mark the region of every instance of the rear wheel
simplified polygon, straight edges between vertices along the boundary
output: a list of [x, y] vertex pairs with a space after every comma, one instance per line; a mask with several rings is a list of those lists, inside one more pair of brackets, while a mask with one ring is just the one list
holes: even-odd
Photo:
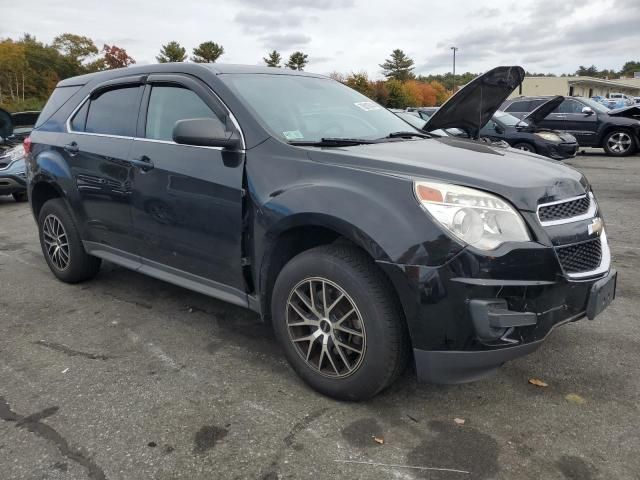
[[272, 312], [274, 330], [289, 362], [306, 383], [323, 394], [339, 399], [360, 400], [372, 397], [393, 382], [405, 367], [409, 353], [408, 337], [398, 302], [392, 293], [391, 286], [368, 256], [358, 248], [341, 245], [332, 245], [315, 248], [302, 253], [285, 265], [276, 282], [273, 293]]
[[617, 156], [627, 156], [632, 154], [636, 148], [635, 142], [632, 136], [628, 131], [622, 130], [614, 130], [606, 135], [603, 140], [603, 148], [608, 155]]
[[514, 148], [528, 152], [535, 153], [536, 153], [536, 150], [534, 146], [528, 143], [524, 142], [520, 142], [513, 145], [513, 149]]
[[18, 202], [23, 202], [27, 201], [27, 196], [26, 192], [19, 192], [17, 193], [13, 193], [12, 195], [15, 201]]
[[57, 198], [48, 201], [43, 205], [38, 218], [39, 233], [41, 246], [45, 259], [54, 275], [59, 279], [68, 283], [77, 283], [94, 277], [99, 271], [101, 259], [86, 254], [74, 222], [65, 204], [62, 199]]

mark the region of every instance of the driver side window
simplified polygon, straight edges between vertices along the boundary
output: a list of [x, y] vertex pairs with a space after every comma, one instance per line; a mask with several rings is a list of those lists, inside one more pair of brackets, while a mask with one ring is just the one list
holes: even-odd
[[219, 121], [224, 130], [224, 120], [218, 117], [197, 94], [188, 89], [176, 86], [153, 86], [150, 94], [145, 133], [145, 137], [149, 139], [172, 141], [173, 127], [178, 120], [201, 118], [209, 118]]
[[574, 114], [582, 112], [583, 105], [580, 103], [570, 99], [565, 99], [556, 109], [553, 113], [568, 114]]

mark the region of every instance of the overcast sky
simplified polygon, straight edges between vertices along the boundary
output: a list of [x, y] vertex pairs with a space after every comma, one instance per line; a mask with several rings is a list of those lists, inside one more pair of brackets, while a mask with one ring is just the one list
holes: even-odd
[[429, 1], [421, 0], [242, 0], [156, 0], [152, 1], [110, 0], [28, 0], [28, 12], [23, 8], [3, 8], [10, 0], [0, 0], [0, 37], [19, 38], [25, 31], [34, 34], [40, 41], [49, 42], [59, 33], [70, 32], [91, 37], [100, 48], [105, 43], [122, 46], [140, 63], [153, 63], [161, 45], [172, 40], [180, 42], [189, 52], [202, 41], [212, 40], [223, 45], [226, 52], [219, 62], [258, 64], [269, 50], [276, 49], [286, 58], [294, 49], [308, 53], [310, 61], [307, 70], [319, 73], [365, 71], [375, 78], [380, 77], [379, 66], [394, 48], [401, 48], [416, 61], [416, 73], [442, 73], [451, 70], [451, 45], [458, 46], [457, 71], [482, 72], [496, 65], [519, 64], [529, 71], [562, 73], [575, 71], [579, 65], [619, 69], [626, 60], [640, 60], [640, 0], [508, 0], [485, 2], [474, 0]]

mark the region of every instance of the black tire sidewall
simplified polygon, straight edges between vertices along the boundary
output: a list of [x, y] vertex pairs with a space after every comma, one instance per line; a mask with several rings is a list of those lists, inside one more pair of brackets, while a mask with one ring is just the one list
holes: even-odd
[[[636, 151], [637, 145], [636, 139], [632, 133], [626, 130], [622, 129], [616, 129], [606, 134], [603, 140], [602, 147], [607, 155], [617, 157], [623, 157], [631, 155]], [[631, 140], [631, 144], [629, 148], [626, 152], [622, 153], [614, 152], [609, 149], [608, 144], [609, 139], [614, 135], [619, 133], [623, 133], [629, 136]]]
[[[272, 306], [272, 315], [275, 334], [289, 362], [302, 379], [315, 389], [331, 397], [344, 400], [360, 400], [372, 397], [381, 390], [386, 387], [397, 360], [389, 331], [389, 322], [399, 322], [399, 319], [391, 319], [382, 317], [389, 312], [390, 298], [375, 298], [370, 294], [368, 282], [380, 279], [363, 279], [361, 275], [347, 264], [325, 252], [314, 250], [303, 253], [294, 258], [281, 271], [274, 288]], [[290, 339], [286, 324], [286, 306], [290, 292], [299, 282], [310, 277], [323, 277], [337, 284], [347, 292], [356, 305], [362, 317], [366, 333], [366, 347], [364, 357], [356, 372], [347, 377], [338, 379], [323, 376], [313, 370], [299, 354]]]
[[[59, 198], [47, 201], [43, 206], [38, 217], [39, 237], [42, 250], [46, 261], [53, 274], [59, 279], [68, 283], [75, 283], [86, 279], [94, 275], [98, 270], [100, 263], [99, 259], [87, 255], [82, 244], [81, 239], [74, 222], [63, 200]], [[44, 241], [43, 226], [44, 220], [50, 215], [54, 215], [62, 224], [66, 233], [69, 246], [70, 264], [65, 270], [58, 269], [49, 258]]]

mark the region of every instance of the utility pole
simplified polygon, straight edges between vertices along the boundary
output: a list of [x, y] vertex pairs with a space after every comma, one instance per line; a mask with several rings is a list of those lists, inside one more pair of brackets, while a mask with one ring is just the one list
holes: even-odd
[[454, 46], [450, 47], [453, 52], [453, 84], [452, 93], [455, 94], [456, 80], [456, 76], [455, 78], [456, 72], [456, 53], [459, 48]]

